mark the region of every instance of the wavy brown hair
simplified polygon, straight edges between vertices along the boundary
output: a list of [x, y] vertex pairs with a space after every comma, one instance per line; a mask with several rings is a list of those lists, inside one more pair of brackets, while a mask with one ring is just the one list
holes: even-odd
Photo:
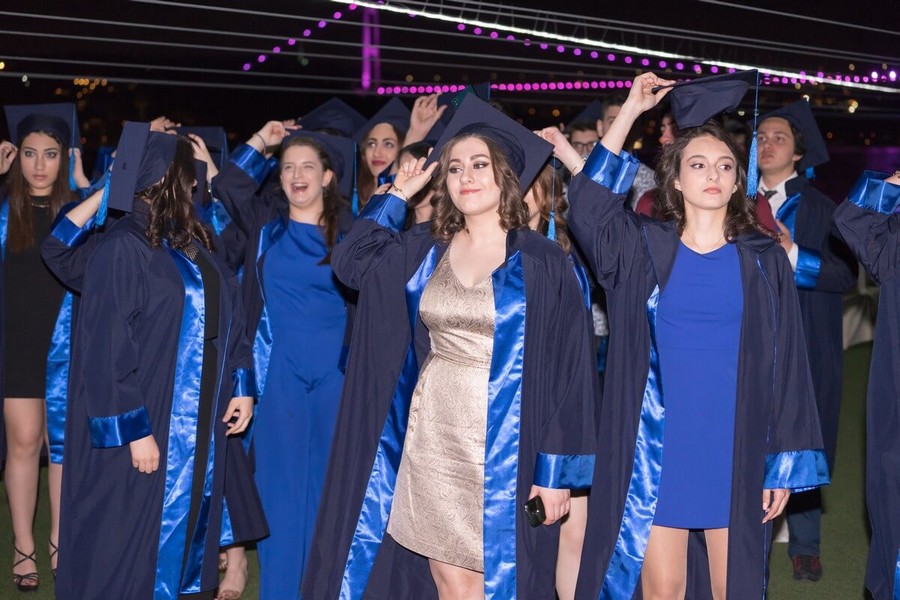
[[448, 174], [451, 151], [461, 140], [473, 137], [483, 141], [488, 148], [494, 177], [500, 190], [500, 205], [498, 209], [501, 227], [506, 231], [527, 228], [528, 220], [528, 209], [522, 197], [518, 175], [514, 172], [508, 160], [497, 144], [489, 138], [477, 133], [468, 133], [454, 138], [443, 147], [438, 161], [439, 165], [434, 180], [435, 193], [432, 201], [435, 208], [432, 216], [431, 229], [433, 237], [448, 244], [455, 233], [465, 228], [465, 217], [455, 206], [448, 191], [446, 182]]
[[192, 189], [195, 184], [196, 175], [193, 159], [193, 150], [191, 142], [186, 138], [178, 135], [174, 159], [162, 180], [137, 194], [137, 198], [146, 202], [150, 205], [149, 223], [145, 231], [152, 248], [159, 248], [164, 240], [170, 247], [181, 251], [185, 250], [195, 239], [209, 250], [213, 249], [211, 235], [197, 217], [192, 197]]
[[[30, 188], [22, 170], [20, 153], [13, 162], [7, 176], [9, 210], [8, 235], [7, 245], [11, 252], [20, 252], [35, 245], [34, 226], [30, 204]], [[68, 147], [55, 135], [49, 132], [37, 131], [32, 133], [42, 133], [54, 139], [60, 146], [59, 169], [48, 198], [51, 222], [55, 218], [62, 206], [77, 199], [69, 186], [69, 164]]]
[[679, 130], [673, 143], [663, 148], [657, 165], [656, 178], [659, 187], [656, 200], [659, 220], [675, 220], [679, 235], [684, 232], [685, 222], [684, 199], [681, 191], [675, 189], [675, 180], [679, 178], [681, 162], [684, 150], [692, 140], [705, 136], [709, 136], [724, 143], [734, 157], [737, 169], [736, 188], [727, 205], [724, 235], [726, 240], [730, 241], [740, 234], [755, 232], [777, 239], [757, 222], [754, 203], [746, 197], [747, 167], [745, 158], [740, 148], [730, 134], [717, 123], [711, 121], [701, 126]]
[[[298, 136], [290, 139], [284, 146], [282, 153], [290, 147], [303, 146], [313, 149], [322, 165], [324, 171], [332, 170], [333, 175], [329, 184], [323, 188], [323, 211], [318, 224], [324, 227], [324, 236], [328, 253], [319, 264], [329, 264], [331, 252], [337, 241], [339, 233], [339, 225], [341, 210], [347, 206], [347, 202], [338, 191], [338, 175], [335, 171], [328, 154], [320, 143], [314, 139], [309, 137]], [[351, 168], [349, 165], [344, 168]]]
[[549, 228], [551, 206], [555, 200], [554, 219], [556, 230], [556, 241], [565, 252], [571, 252], [571, 242], [567, 230], [567, 222], [564, 216], [565, 211], [569, 208], [564, 192], [561, 178], [552, 164], [547, 164], [539, 173], [532, 185], [531, 189], [540, 213], [540, 221], [536, 230], [546, 236]]

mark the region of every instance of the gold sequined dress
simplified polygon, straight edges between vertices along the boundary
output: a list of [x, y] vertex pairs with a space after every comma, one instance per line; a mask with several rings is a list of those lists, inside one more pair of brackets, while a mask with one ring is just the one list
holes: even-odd
[[495, 310], [491, 276], [466, 289], [452, 271], [447, 250], [426, 286], [420, 302], [420, 314], [430, 333], [431, 350], [421, 370], [411, 401], [408, 427], [387, 531], [396, 542], [410, 550], [436, 560], [477, 571], [483, 571], [483, 537], [482, 533], [485, 447], [488, 386], [493, 344]]

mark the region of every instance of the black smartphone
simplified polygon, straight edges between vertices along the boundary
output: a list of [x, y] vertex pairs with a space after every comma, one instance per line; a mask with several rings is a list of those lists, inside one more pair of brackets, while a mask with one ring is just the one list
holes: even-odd
[[544, 523], [546, 519], [546, 515], [544, 506], [540, 496], [536, 496], [523, 504], [524, 509], [530, 526], [537, 527]]

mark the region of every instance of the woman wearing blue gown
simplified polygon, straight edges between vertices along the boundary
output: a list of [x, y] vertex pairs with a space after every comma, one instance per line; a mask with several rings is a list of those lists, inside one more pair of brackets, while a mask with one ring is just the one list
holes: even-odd
[[[292, 134], [280, 123], [271, 121], [235, 152], [214, 183], [234, 222], [250, 240], [244, 264], [244, 291], [248, 314], [248, 335], [253, 339], [260, 407], [252, 431], [257, 480], [271, 535], [257, 544], [260, 566], [260, 596], [261, 600], [298, 598], [307, 550], [312, 534], [344, 377], [338, 367], [347, 323], [347, 299], [329, 264], [332, 247], [353, 220], [338, 187], [342, 175], [348, 174], [354, 145], [349, 140], [303, 130]], [[280, 164], [280, 188], [257, 191], [265, 162], [264, 151], [284, 141]]]

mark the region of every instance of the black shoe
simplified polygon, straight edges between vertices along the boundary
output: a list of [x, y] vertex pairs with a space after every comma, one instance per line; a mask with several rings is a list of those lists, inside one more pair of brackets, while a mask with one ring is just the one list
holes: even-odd
[[820, 580], [822, 576], [822, 566], [819, 556], [807, 555], [799, 555], [791, 557], [793, 569], [793, 576], [795, 580], [806, 580], [815, 582]]
[[[33, 592], [37, 592], [39, 588], [39, 577], [37, 571], [20, 575], [13, 573], [13, 581], [18, 591], [24, 593]], [[33, 562], [36, 567], [35, 552], [28, 554], [23, 553], [16, 547], [14, 542], [14, 547], [15, 557], [21, 556], [22, 558], [13, 563], [13, 568], [25, 562]]]

